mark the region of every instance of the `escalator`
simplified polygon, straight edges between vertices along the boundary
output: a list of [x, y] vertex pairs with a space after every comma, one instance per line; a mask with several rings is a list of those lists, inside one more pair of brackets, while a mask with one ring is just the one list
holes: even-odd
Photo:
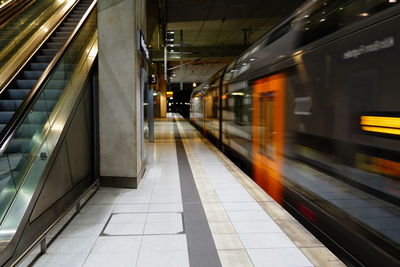
[[95, 123], [93, 109], [94, 105], [97, 47], [97, 19], [96, 0], [71, 0], [71, 4], [67, 11], [52, 29], [44, 29], [49, 32], [27, 59], [9, 79], [1, 85], [0, 98], [0, 266], [12, 266], [22, 259], [28, 250], [43, 239], [51, 228], [76, 202], [85, 193], [96, 184], [94, 162], [95, 146], [94, 133]]
[[[25, 65], [8, 85], [1, 90], [0, 101], [0, 131], [3, 130], [23, 101], [36, 85], [46, 69], [54, 59], [56, 55], [65, 44], [67, 40], [71, 35], [82, 17], [86, 12], [92, 1], [90, 0], [85, 0], [77, 3], [77, 4], [64, 20], [59, 27], [56, 28], [53, 33], [38, 49], [25, 64]], [[56, 95], [60, 93], [60, 90], [52, 92]]]

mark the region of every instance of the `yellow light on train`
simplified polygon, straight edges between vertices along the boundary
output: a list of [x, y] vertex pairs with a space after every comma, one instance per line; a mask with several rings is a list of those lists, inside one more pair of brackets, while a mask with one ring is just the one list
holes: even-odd
[[400, 129], [385, 128], [377, 127], [364, 126], [361, 128], [365, 131], [380, 133], [396, 135], [400, 135]]
[[373, 116], [361, 116], [361, 121], [362, 129], [365, 131], [380, 133], [396, 135], [400, 135], [400, 117], [395, 117]]
[[374, 126], [385, 127], [396, 128], [400, 128], [400, 117], [392, 117], [374, 116], [362, 116], [361, 119], [361, 124], [364, 125]]

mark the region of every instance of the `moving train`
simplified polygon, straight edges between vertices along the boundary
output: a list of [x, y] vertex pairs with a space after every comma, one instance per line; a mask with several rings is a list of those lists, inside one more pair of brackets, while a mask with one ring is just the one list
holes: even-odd
[[196, 127], [239, 165], [261, 187], [314, 233], [345, 262], [350, 265], [385, 266], [400, 266], [400, 91], [398, 79], [400, 75], [400, 0], [315, 0], [307, 2], [291, 16], [267, 33], [235, 60], [192, 91], [190, 107], [190, 120]]

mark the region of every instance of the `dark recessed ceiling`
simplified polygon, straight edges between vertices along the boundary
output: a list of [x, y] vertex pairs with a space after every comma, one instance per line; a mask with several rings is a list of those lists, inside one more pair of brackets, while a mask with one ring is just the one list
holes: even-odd
[[286, 16], [297, 7], [305, 1], [299, 0], [246, 0], [246, 1], [240, 0], [167, 0], [167, 22], [176, 22], [202, 20], [215, 20], [244, 19], [255, 18], [282, 17]]
[[[253, 43], [272, 28], [287, 17], [305, 1], [301, 0], [207, 0], [166, 0], [167, 30], [175, 31], [173, 39], [174, 48], [169, 48], [169, 60], [174, 61], [171, 66], [179, 65], [180, 37], [180, 31], [183, 30], [184, 58], [184, 82], [203, 82], [216, 71], [242, 52], [249, 45]], [[151, 44], [155, 56], [154, 60], [162, 60], [163, 51], [160, 40], [161, 36], [157, 29], [153, 36]], [[206, 61], [212, 59], [208, 68], [206, 62], [200, 66], [187, 63], [201, 60]], [[176, 68], [174, 81], [179, 81], [179, 68]]]

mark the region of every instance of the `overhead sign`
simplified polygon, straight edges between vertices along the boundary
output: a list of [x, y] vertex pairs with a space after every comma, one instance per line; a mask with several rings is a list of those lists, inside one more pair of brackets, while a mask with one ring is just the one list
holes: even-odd
[[153, 85], [157, 84], [158, 79], [157, 75], [154, 74], [150, 76], [149, 79], [149, 84]]
[[144, 36], [141, 30], [138, 33], [138, 47], [143, 56], [147, 59], [150, 59], [149, 52], [145, 41]]

